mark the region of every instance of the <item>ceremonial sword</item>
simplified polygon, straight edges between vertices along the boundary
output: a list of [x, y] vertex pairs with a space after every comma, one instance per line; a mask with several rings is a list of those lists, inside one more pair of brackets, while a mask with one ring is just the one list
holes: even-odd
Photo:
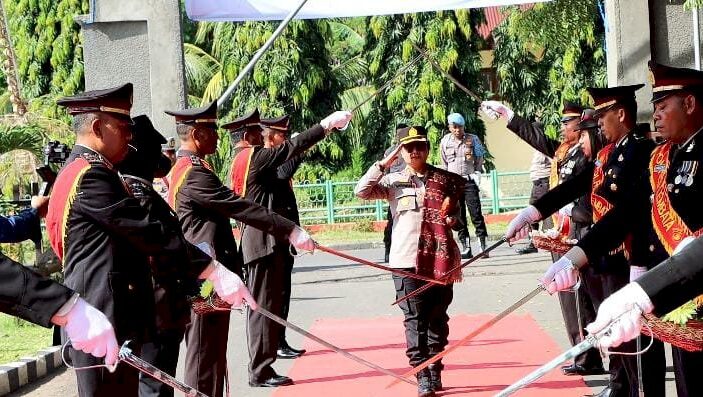
[[[444, 350], [444, 351], [425, 361], [421, 364], [406, 373], [402, 374], [403, 377], [408, 377], [416, 374], [426, 368], [433, 363], [438, 361], [451, 352], [462, 346], [464, 344], [491, 327], [499, 321], [522, 306], [537, 295], [544, 291], [545, 287], [541, 284], [540, 285], [509, 307], [497, 315], [481, 325], [463, 338]], [[398, 383], [398, 381], [394, 381], [385, 387], [389, 388]]]
[[[508, 396], [521, 389], [529, 385], [566, 361], [572, 359], [590, 349], [598, 346], [598, 340], [602, 337], [609, 334], [613, 325], [621, 318], [629, 314], [629, 312], [625, 312], [616, 318], [606, 327], [597, 333], [588, 335], [583, 341], [573, 347], [550, 361], [526, 376], [504, 389], [493, 397], [503, 397]], [[646, 349], [635, 354], [639, 356], [648, 350], [651, 346], [653, 342], [653, 336], [649, 345]], [[627, 353], [614, 353], [612, 354], [631, 355]]]
[[478, 96], [478, 95], [469, 89], [460, 82], [450, 74], [442, 69], [440, 65], [434, 60], [424, 51], [411, 41], [411, 44], [415, 50], [419, 52], [423, 57], [429, 61], [434, 68], [451, 81], [459, 88], [466, 93], [472, 98], [480, 103], [484, 100]]
[[118, 363], [123, 362], [152, 377], [162, 383], [182, 392], [188, 397], [208, 397], [207, 395], [183, 383], [161, 370], [145, 361], [132, 353], [132, 350], [127, 346], [131, 341], [126, 341], [121, 347], [118, 354]]
[[[504, 236], [498, 241], [475, 256], [469, 259], [462, 264], [456, 266], [445, 273], [439, 280], [446, 283], [449, 279], [456, 271], [460, 270], [474, 262], [480, 258], [487, 256], [489, 252], [493, 250], [509, 240]], [[419, 294], [432, 287], [434, 284], [426, 284], [406, 295], [396, 300], [392, 305], [395, 305]]]
[[429, 277], [406, 271], [400, 269], [396, 269], [385, 266], [360, 258], [320, 245], [316, 241], [315, 247], [321, 251], [337, 256], [354, 261], [355, 262], [403, 276], [412, 278], [440, 285], [446, 285], [446, 281], [439, 280]]
[[297, 326], [272, 313], [260, 306], [256, 309], [251, 309], [257, 312], [273, 321], [302, 335], [358, 363], [395, 378], [400, 381], [416, 386], [416, 383], [393, 372], [368, 361], [332, 344]]

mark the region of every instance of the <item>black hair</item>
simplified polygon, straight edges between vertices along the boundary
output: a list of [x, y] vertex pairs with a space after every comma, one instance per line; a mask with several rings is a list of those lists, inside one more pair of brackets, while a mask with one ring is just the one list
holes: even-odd
[[178, 123], [177, 122], [176, 131], [179, 138], [186, 138], [195, 127], [193, 125]]
[[74, 132], [78, 134], [82, 133], [84, 129], [98, 117], [96, 113], [92, 112], [86, 113], [80, 113], [73, 115], [72, 124], [72, 128]]

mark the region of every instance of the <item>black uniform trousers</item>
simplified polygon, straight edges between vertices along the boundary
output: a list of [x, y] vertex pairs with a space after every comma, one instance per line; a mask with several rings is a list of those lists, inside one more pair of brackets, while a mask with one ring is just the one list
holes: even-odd
[[[615, 392], [614, 396], [621, 397], [619, 396], [628, 397], [637, 390], [636, 363], [636, 356], [609, 355], [610, 386]], [[596, 297], [596, 308], [606, 298], [629, 283], [629, 266], [626, 259], [622, 253], [614, 254], [602, 258], [603, 263], [601, 269], [606, 269], [606, 272], [601, 274], [603, 295], [600, 297]], [[610, 350], [624, 352], [636, 352], [636, 342], [630, 341]], [[634, 377], [631, 370], [633, 363], [635, 368]]]
[[[115, 397], [132, 396], [136, 394], [139, 386], [139, 371], [128, 365], [118, 365], [115, 372], [111, 373], [104, 367], [100, 368], [80, 370], [75, 371], [77, 381], [78, 395], [81, 397]], [[78, 368], [100, 365], [104, 364], [104, 359], [95, 357], [69, 347], [68, 352], [71, 365]], [[140, 355], [141, 346], [134, 342], [129, 345], [134, 354]], [[62, 338], [64, 342], [68, 339], [66, 335], [62, 330]]]
[[[294, 265], [294, 258], [291, 254], [284, 257], [285, 265], [283, 275], [282, 302], [281, 317], [287, 321], [290, 308], [290, 302], [292, 291], [292, 273]], [[287, 346], [286, 335], [286, 329], [284, 326], [281, 331], [279, 346], [283, 347]]]
[[459, 230], [458, 235], [460, 240], [466, 239], [469, 240], [469, 236], [467, 215], [466, 211], [467, 207], [472, 222], [476, 231], [476, 236], [486, 238], [488, 235], [485, 220], [482, 211], [480, 199], [479, 189], [475, 182], [470, 178], [467, 178], [463, 194], [459, 202], [461, 210], [461, 220], [463, 223], [463, 228]]
[[[594, 274], [593, 269], [587, 267], [581, 270], [580, 275], [582, 283], [577, 293], [566, 291], [562, 291], [558, 293], [558, 297], [562, 314], [564, 320], [568, 338], [573, 346], [581, 342], [581, 332], [585, 334], [585, 330], [579, 330], [595, 320], [597, 307], [592, 298], [593, 295], [602, 296], [601, 276]], [[580, 365], [587, 369], [603, 368], [602, 358], [597, 348], [592, 348], [574, 358], [574, 364]], [[581, 318], [579, 319], [576, 307], [577, 303]]]
[[699, 352], [688, 352], [682, 349], [672, 346], [672, 356], [676, 382], [677, 395], [680, 397], [686, 397], [703, 396], [703, 379], [701, 373], [703, 366], [703, 353]]
[[[185, 327], [158, 330], [154, 341], [146, 343], [142, 346], [141, 354], [141, 358], [168, 374], [175, 377], [177, 367], [180, 345], [184, 337]], [[140, 372], [139, 377], [139, 397], [174, 397], [174, 389], [146, 374]]]
[[214, 312], [203, 315], [199, 315], [191, 310], [191, 321], [186, 327], [186, 341], [187, 345], [185, 363], [185, 383], [190, 386], [211, 397], [221, 397], [224, 393], [226, 371], [227, 373], [226, 353], [229, 328], [230, 312]]
[[[287, 258], [291, 255], [284, 249], [276, 245], [273, 253], [247, 264], [247, 286], [258, 305], [276, 315], [282, 315], [283, 303], [283, 296], [282, 291], [285, 277]], [[254, 311], [248, 310], [247, 331], [249, 358], [249, 381], [259, 383], [275, 375], [275, 372], [271, 365], [276, 361], [279, 342], [283, 327], [277, 323]]]
[[[405, 353], [409, 359], [409, 364], [414, 367], [443, 351], [448, 343], [449, 328], [448, 324], [449, 318], [447, 311], [449, 305], [453, 299], [453, 283], [445, 286], [436, 285], [420, 294], [402, 302], [399, 305], [403, 313], [407, 348]], [[426, 284], [426, 282], [412, 278], [393, 274], [397, 300]], [[405, 269], [409, 271], [414, 271], [414, 269]]]

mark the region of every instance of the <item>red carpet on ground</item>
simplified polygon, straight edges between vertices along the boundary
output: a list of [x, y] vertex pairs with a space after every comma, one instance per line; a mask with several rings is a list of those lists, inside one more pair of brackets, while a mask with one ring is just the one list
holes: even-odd
[[[469, 343], [452, 352], [444, 359], [445, 369], [443, 373], [444, 391], [437, 393], [441, 396], [493, 396], [501, 390], [561, 353], [557, 345], [538, 325], [532, 317], [516, 315], [507, 317]], [[417, 389], [403, 382], [389, 389], [384, 388], [394, 379], [356, 363], [310, 340], [305, 341], [307, 353], [296, 361], [288, 375], [294, 379], [296, 385], [279, 388], [274, 392], [273, 397], [330, 396], [334, 397], [363, 396], [383, 397], [390, 396], [417, 396]], [[315, 322], [310, 332], [358, 356], [399, 374], [409, 370], [405, 353], [404, 332], [400, 316], [390, 318], [322, 319]], [[516, 393], [515, 396], [579, 396], [592, 393], [581, 378], [563, 376], [557, 368], [529, 387]], [[450, 344], [458, 340], [489, 319], [490, 315], [462, 315], [453, 317], [450, 323]]]

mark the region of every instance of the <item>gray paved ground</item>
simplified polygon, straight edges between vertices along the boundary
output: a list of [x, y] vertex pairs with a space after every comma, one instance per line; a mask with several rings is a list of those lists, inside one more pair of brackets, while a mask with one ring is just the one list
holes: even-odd
[[[323, 253], [299, 257], [293, 277], [293, 295], [290, 321], [307, 329], [319, 317], [359, 317], [400, 316], [399, 309], [389, 306], [394, 299], [394, 290], [389, 276], [374, 269], [355, 264]], [[514, 254], [513, 247], [499, 247], [490, 258], [477, 261], [465, 270], [466, 280], [456, 287], [454, 301], [450, 307], [450, 314], [469, 313], [498, 313], [533, 289], [549, 260], [548, 255], [541, 253], [521, 256]], [[232, 320], [228, 353], [230, 364], [232, 395], [244, 397], [269, 397], [273, 390], [252, 388], [247, 385], [245, 336], [243, 318], [235, 315]], [[564, 349], [569, 348], [556, 298], [544, 294], [535, 298], [517, 312], [530, 313], [547, 333]], [[22, 390], [14, 395], [71, 397], [77, 395], [72, 371], [62, 371], [51, 378]], [[348, 251], [353, 255], [376, 261], [382, 258], [382, 249]], [[587, 378], [587, 382], [596, 393], [606, 384], [604, 376]], [[293, 362], [288, 360], [280, 360], [275, 367], [279, 373], [285, 374]], [[670, 370], [667, 376], [667, 396], [674, 396], [673, 375]], [[289, 331], [289, 342], [298, 348], [301, 344], [301, 337]], [[182, 363], [180, 363], [178, 377], [182, 379]]]

